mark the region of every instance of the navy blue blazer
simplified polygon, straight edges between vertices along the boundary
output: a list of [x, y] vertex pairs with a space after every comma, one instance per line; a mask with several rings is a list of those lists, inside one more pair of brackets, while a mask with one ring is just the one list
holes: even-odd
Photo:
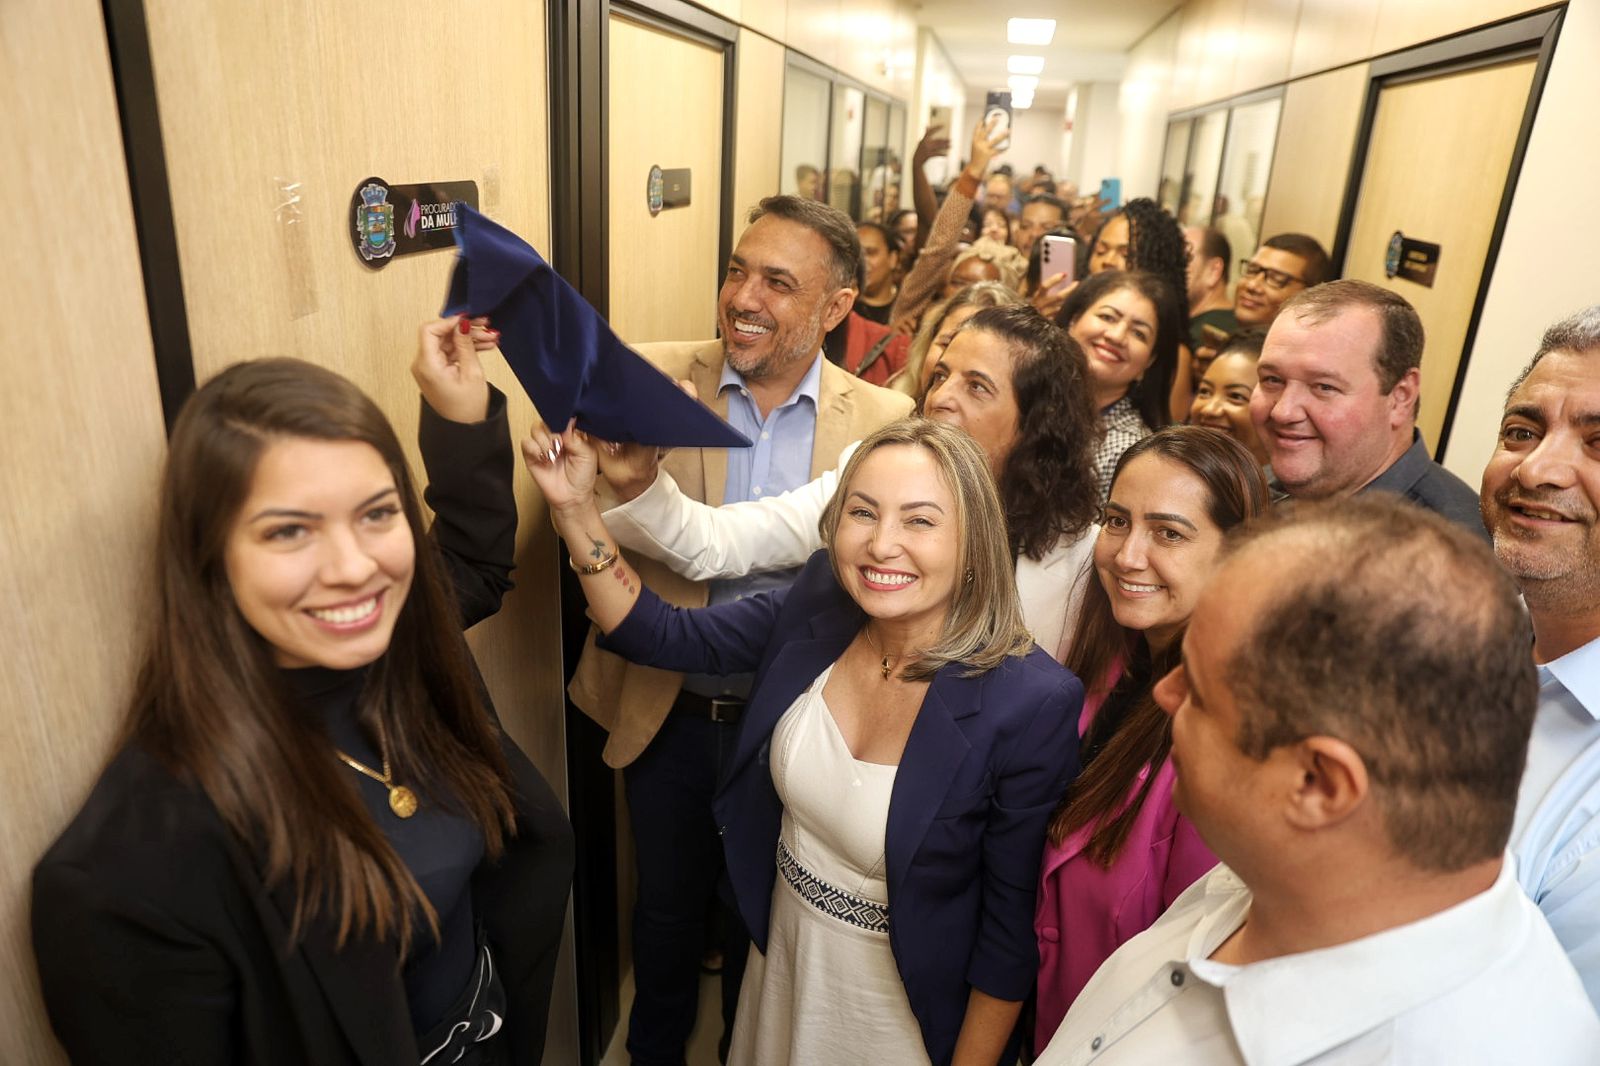
[[[963, 677], [961, 666], [945, 667], [934, 677], [910, 733], [892, 791], [886, 834], [889, 934], [894, 957], [931, 1060], [937, 1065], [950, 1061], [972, 987], [1003, 1000], [1025, 1000], [1035, 984], [1038, 962], [1032, 922], [1047, 820], [1078, 770], [1078, 720], [1084, 689], [1077, 678], [1036, 646], [1027, 656], [1013, 658], [977, 677]], [[599, 644], [636, 662], [676, 670], [714, 674], [757, 673], [734, 755], [714, 804], [737, 904], [758, 949], [765, 954], [782, 810], [769, 770], [770, 738], [779, 719], [811, 682], [845, 650], [866, 617], [835, 580], [826, 551], [818, 551], [790, 588], [700, 609], [670, 607], [646, 589], [630, 614]]]

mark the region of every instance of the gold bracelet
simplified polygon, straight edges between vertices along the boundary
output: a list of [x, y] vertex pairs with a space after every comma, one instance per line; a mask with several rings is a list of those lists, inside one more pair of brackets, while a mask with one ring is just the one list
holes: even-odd
[[597, 563], [580, 565], [574, 557], [569, 556], [569, 565], [573, 571], [582, 576], [588, 576], [598, 574], [612, 567], [618, 560], [620, 556], [620, 549], [614, 549], [610, 554]]

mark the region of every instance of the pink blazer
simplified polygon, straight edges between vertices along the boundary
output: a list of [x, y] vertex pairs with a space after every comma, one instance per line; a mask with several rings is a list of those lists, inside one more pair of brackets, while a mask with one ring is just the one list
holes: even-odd
[[[1175, 772], [1169, 758], [1158, 767], [1144, 767], [1129, 794], [1130, 799], [1153, 771], [1157, 777], [1125, 844], [1108, 870], [1084, 854], [1092, 827], [1080, 828], [1059, 845], [1046, 843], [1034, 926], [1040, 958], [1034, 1049], [1040, 1050], [1049, 1042], [1073, 1001], [1099, 966], [1124, 942], [1150, 926], [1178, 895], [1218, 863], [1188, 820], [1178, 813], [1171, 798]], [[1104, 693], [1086, 696], [1080, 720], [1080, 736], [1085, 735], [1104, 699]]]

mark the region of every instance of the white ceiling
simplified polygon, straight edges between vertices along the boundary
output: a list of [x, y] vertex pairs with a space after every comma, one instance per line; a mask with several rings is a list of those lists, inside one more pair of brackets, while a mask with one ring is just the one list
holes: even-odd
[[[972, 94], [1007, 87], [1007, 57], [1013, 54], [1044, 55], [1045, 64], [1036, 93], [1034, 106], [1064, 106], [1068, 88], [1077, 81], [1120, 80], [1129, 48], [1180, 4], [1183, 0], [1003, 0], [998, 4], [972, 0], [922, 0], [916, 6], [917, 22], [934, 30]], [[1052, 44], [1043, 48], [1008, 44], [1006, 37], [1007, 18], [1056, 18], [1057, 26]]]

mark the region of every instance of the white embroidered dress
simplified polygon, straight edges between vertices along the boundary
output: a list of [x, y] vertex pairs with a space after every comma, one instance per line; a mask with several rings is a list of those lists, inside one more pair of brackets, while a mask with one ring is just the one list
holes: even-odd
[[897, 767], [854, 760], [822, 696], [831, 666], [788, 708], [773, 732], [770, 762], [775, 787], [784, 807], [766, 956], [752, 947], [740, 995], [729, 1060], [730, 1066], [777, 1066], [826, 1063], [872, 1063], [881, 1066], [926, 1066], [929, 1060], [897, 970], [888, 938], [885, 845], [888, 810]]

